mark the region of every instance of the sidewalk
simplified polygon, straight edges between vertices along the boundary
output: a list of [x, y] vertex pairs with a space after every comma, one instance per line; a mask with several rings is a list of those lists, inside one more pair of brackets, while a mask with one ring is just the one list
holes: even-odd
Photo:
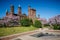
[[[49, 36], [39, 37], [39, 38], [31, 36], [32, 35], [42, 32], [45, 33], [47, 32], [48, 34], [50, 30], [49, 30], [45, 28], [46, 29], [40, 29], [35, 32], [30, 34], [24, 35], [11, 39], [9, 40], [60, 40], [60, 36], [56, 37], [58, 36]], [[55, 35], [55, 31], [57, 30], [53, 30], [53, 31]], [[52, 31], [52, 30], [51, 29], [51, 31]], [[51, 33], [51, 32], [50, 31], [50, 33]], [[60, 33], [59, 32], [59, 34], [60, 34]]]
[[[52, 30], [42, 29], [44, 30], [40, 29], [38, 30], [34, 33], [29, 34], [20, 36], [9, 40], [60, 40], [60, 36], [44, 36], [38, 38], [36, 37], [30, 36], [41, 32], [45, 33], [47, 32], [47, 33], [51, 34], [50, 30], [51, 32]], [[58, 34], [54, 32], [56, 31], [59, 32], [60, 32], [60, 30], [54, 30], [53, 29], [54, 34]], [[59, 35], [60, 35], [60, 33], [58, 33]], [[53, 34], [53, 33], [52, 32], [52, 34]]]

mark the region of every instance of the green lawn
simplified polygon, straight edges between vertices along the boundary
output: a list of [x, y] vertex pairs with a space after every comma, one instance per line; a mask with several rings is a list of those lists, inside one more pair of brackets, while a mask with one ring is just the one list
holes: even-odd
[[0, 28], [0, 37], [9, 35], [19, 33], [26, 32], [27, 31], [31, 31], [36, 29], [38, 29], [32, 26], [28, 27], [16, 27], [4, 28]]

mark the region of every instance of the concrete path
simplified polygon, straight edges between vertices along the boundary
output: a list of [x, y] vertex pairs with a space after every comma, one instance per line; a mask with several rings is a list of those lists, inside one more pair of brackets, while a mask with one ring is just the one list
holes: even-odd
[[37, 33], [44, 32], [44, 33], [47, 32], [48, 29], [46, 29], [42, 30], [40, 29], [34, 33], [29, 34], [20, 36], [16, 38], [10, 39], [11, 40], [60, 40], [60, 37], [54, 36], [47, 36], [49, 37], [46, 36], [37, 38], [37, 37], [30, 36]]
[[60, 37], [52, 37], [54, 36], [50, 37], [51, 36], [46, 37], [48, 36], [42, 37], [37, 38], [30, 35], [22, 35], [24, 36], [20, 36], [16, 38], [12, 39], [9, 40], [60, 40]]

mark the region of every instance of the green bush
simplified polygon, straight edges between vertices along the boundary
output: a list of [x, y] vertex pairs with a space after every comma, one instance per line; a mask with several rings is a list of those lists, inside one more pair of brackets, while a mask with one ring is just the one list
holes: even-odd
[[35, 19], [34, 27], [41, 28], [42, 28], [42, 25], [40, 21], [36, 20]]
[[23, 26], [30, 26], [32, 24], [32, 20], [30, 19], [23, 19], [20, 21], [22, 27]]
[[53, 29], [58, 30], [60, 30], [60, 25], [54, 24], [53, 27]]
[[1, 25], [0, 23], [0, 27], [3, 27], [2, 23]]
[[5, 23], [1, 24], [0, 23], [0, 27], [7, 27]]
[[45, 28], [47, 26], [51, 26], [48, 24], [44, 24]]

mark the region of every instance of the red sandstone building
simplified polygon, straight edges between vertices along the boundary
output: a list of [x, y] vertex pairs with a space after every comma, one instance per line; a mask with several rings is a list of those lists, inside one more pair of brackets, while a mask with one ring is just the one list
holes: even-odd
[[9, 13], [7, 9], [6, 12], [6, 17], [5, 15], [4, 19], [10, 18], [8, 19], [15, 19], [20, 20], [26, 18], [32, 19], [32, 20], [36, 18], [36, 10], [31, 8], [32, 7], [28, 6], [28, 17], [26, 14], [22, 14], [21, 8], [22, 9], [19, 5], [18, 7], [18, 11], [16, 15], [14, 12], [14, 5], [10, 5], [10, 11]]
[[[20, 25], [19, 20], [21, 20], [25, 18], [32, 19], [32, 20], [34, 24], [34, 20], [36, 17], [36, 10], [32, 8], [29, 6], [28, 7], [28, 15], [24, 14], [22, 14], [22, 9], [20, 5], [19, 5], [17, 9], [18, 9], [18, 12], [16, 14], [14, 11], [14, 5], [10, 5], [10, 11], [6, 10], [6, 16], [4, 17], [0, 20], [0, 24], [5, 24], [9, 26], [14, 25], [19, 25], [19, 23]], [[12, 24], [10, 23], [13, 22]]]

